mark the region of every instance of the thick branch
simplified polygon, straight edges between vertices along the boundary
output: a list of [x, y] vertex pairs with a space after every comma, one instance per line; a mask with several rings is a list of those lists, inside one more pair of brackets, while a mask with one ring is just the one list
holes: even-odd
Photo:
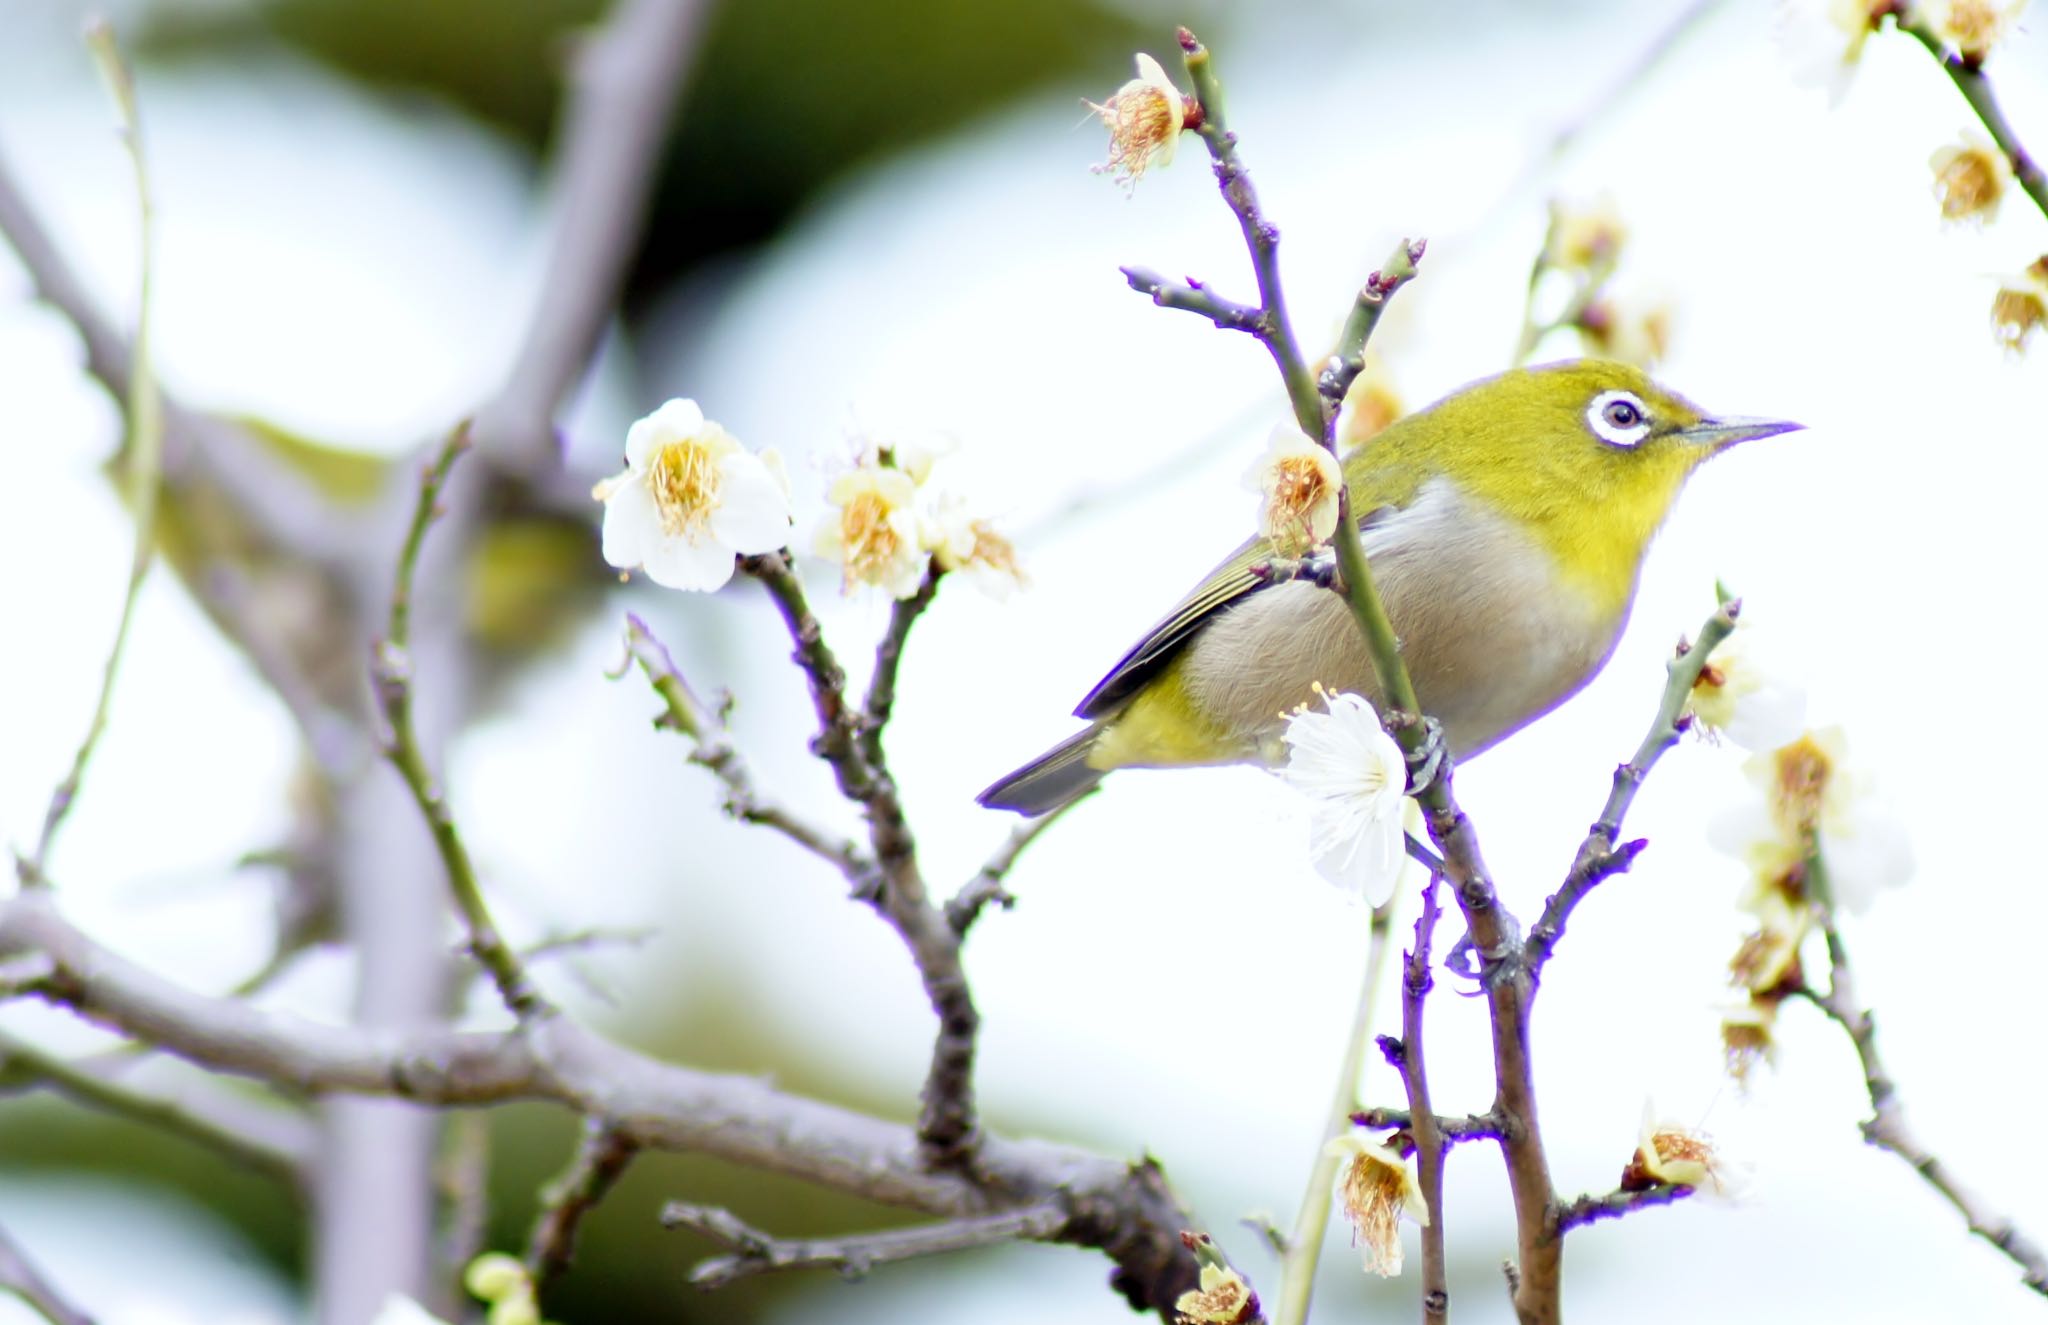
[[498, 460], [529, 468], [552, 457], [554, 415], [593, 355], [642, 231], [647, 198], [658, 173], [659, 158], [707, 8], [701, 0], [620, 0], [606, 24], [583, 43], [571, 62], [570, 92], [559, 134], [552, 191], [557, 207], [545, 277], [517, 356], [497, 394], [476, 412], [475, 433], [479, 449]]
[[864, 1277], [875, 1265], [1017, 1241], [1053, 1239], [1067, 1223], [1066, 1211], [1049, 1204], [996, 1214], [956, 1219], [928, 1225], [827, 1239], [777, 1239], [757, 1230], [723, 1209], [672, 1202], [661, 1215], [665, 1226], [694, 1231], [733, 1253], [701, 1262], [690, 1272], [691, 1283], [706, 1289], [719, 1288], [757, 1273], [796, 1268], [832, 1268], [848, 1279]]
[[1578, 850], [1562, 886], [1549, 899], [1527, 942], [1528, 962], [1536, 978], [1558, 944], [1571, 911], [1602, 880], [1628, 870], [1646, 843], [1638, 840], [1617, 846], [1621, 827], [1639, 789], [1658, 759], [1676, 744], [1688, 724], [1684, 709], [1714, 649], [1733, 631], [1741, 604], [1737, 599], [1724, 600], [1703, 625], [1695, 644], [1682, 644], [1667, 665], [1667, 683], [1651, 726], [1631, 760], [1617, 767], [1608, 799]]
[[1195, 1269], [1177, 1234], [1194, 1222], [1150, 1162], [1133, 1164], [1042, 1141], [984, 1136], [973, 1176], [930, 1166], [916, 1134], [901, 1125], [775, 1089], [759, 1079], [702, 1072], [653, 1060], [557, 1015], [509, 1032], [365, 1030], [331, 1026], [189, 992], [101, 947], [62, 918], [45, 890], [0, 900], [0, 960], [30, 952], [49, 957], [50, 973], [32, 991], [87, 1018], [209, 1068], [300, 1091], [398, 1097], [437, 1107], [489, 1105], [527, 1100], [555, 1102], [588, 1116], [611, 1118], [622, 1137], [641, 1147], [695, 1153], [949, 1219], [1052, 1204], [1068, 1213], [1057, 1241], [1104, 1250], [1119, 1266], [1113, 1283], [1134, 1305], [1168, 1313], [1178, 1295], [1195, 1285]]

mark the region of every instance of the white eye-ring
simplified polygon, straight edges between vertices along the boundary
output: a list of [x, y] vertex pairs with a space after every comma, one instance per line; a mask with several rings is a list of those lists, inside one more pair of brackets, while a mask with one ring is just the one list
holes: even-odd
[[1585, 417], [1589, 426], [1602, 441], [1618, 447], [1633, 447], [1645, 438], [1651, 429], [1647, 408], [1639, 397], [1625, 390], [1614, 390], [1601, 393], [1590, 403]]

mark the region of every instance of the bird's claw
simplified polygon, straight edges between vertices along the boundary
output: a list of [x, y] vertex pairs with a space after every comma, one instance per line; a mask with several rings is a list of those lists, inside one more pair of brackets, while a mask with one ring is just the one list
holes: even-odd
[[1493, 985], [1501, 974], [1512, 969], [1512, 963], [1522, 949], [1522, 938], [1519, 925], [1504, 911], [1501, 916], [1504, 927], [1501, 944], [1498, 948], [1482, 950], [1473, 940], [1469, 930], [1460, 936], [1445, 956], [1443, 963], [1446, 970], [1478, 984], [1480, 988], [1471, 991], [1470, 997]]
[[1417, 720], [1423, 732], [1423, 739], [1415, 749], [1405, 753], [1408, 775], [1407, 795], [1420, 797], [1437, 779], [1442, 770], [1446, 751], [1443, 729], [1438, 720], [1424, 715]]

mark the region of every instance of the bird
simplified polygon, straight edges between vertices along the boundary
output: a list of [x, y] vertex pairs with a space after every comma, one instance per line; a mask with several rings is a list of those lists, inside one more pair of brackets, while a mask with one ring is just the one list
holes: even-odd
[[[1702, 463], [1736, 445], [1797, 430], [1801, 424], [1779, 419], [1711, 415], [1631, 365], [1595, 358], [1511, 370], [1472, 383], [1389, 426], [1344, 456], [1342, 470], [1372, 576], [1398, 638], [1420, 704], [1454, 762], [1478, 755], [1583, 690], [1610, 657], [1624, 630], [1649, 546], [1688, 478]], [[1281, 763], [1286, 714], [1313, 700], [1319, 688], [1357, 693], [1385, 709], [1362, 635], [1344, 600], [1311, 576], [1277, 577], [1268, 539], [1248, 538], [1134, 644], [1074, 710], [1089, 725], [978, 794], [981, 805], [1038, 817], [1073, 802], [1118, 768]]]

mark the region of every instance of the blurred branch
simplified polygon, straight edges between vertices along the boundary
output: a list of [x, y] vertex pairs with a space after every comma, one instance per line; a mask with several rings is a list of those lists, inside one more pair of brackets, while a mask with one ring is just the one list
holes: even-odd
[[845, 694], [845, 676], [824, 637], [786, 553], [743, 557], [741, 567], [767, 589], [796, 647], [795, 659], [805, 675], [819, 726], [811, 748], [831, 766], [840, 792], [865, 810], [875, 869], [871, 884], [855, 891], [895, 928], [908, 947], [939, 1025], [923, 1093], [918, 1133], [932, 1164], [965, 1165], [978, 1145], [972, 1076], [979, 1019], [960, 959], [960, 938], [931, 900], [917, 860], [915, 842], [887, 765], [873, 713], [885, 715], [893, 701], [893, 677], [905, 638], [937, 582], [930, 573], [915, 599], [897, 606], [877, 656], [876, 686], [863, 709], [855, 709]]
[[1941, 37], [1923, 22], [1910, 21], [1903, 14], [1897, 19], [1899, 30], [1917, 40], [1939, 64], [1972, 109], [1990, 137], [2007, 158], [2015, 178], [2044, 216], [2048, 219], [2048, 174], [2018, 139], [1997, 100], [1991, 82], [1983, 70], [1981, 61], [1947, 54]]
[[1567, 920], [1579, 902], [1602, 880], [1628, 870], [1647, 842], [1639, 840], [1617, 846], [1622, 824], [1637, 792], [1660, 757], [1675, 745], [1690, 722], [1683, 713], [1713, 650], [1733, 631], [1741, 606], [1739, 599], [1725, 599], [1701, 627], [1696, 643], [1682, 643], [1667, 665], [1667, 682], [1655, 718], [1633, 758], [1615, 769], [1612, 788], [1601, 813], [1583, 841], [1560, 889], [1549, 898], [1527, 942], [1529, 967], [1537, 979], [1561, 938]]
[[459, 1278], [468, 1265], [488, 1247], [490, 1216], [491, 1134], [488, 1115], [467, 1111], [449, 1118], [436, 1164], [436, 1182], [444, 1212], [439, 1240], [439, 1263], [449, 1279]]
[[625, 645], [629, 660], [637, 665], [667, 706], [655, 726], [671, 728], [692, 741], [689, 759], [712, 772], [727, 787], [726, 812], [743, 821], [769, 827], [833, 866], [856, 885], [872, 875], [873, 866], [854, 845], [763, 796], [756, 790], [750, 769], [734, 745], [722, 711], [703, 702], [677, 668], [667, 648], [635, 613], [626, 615]]
[[581, 1224], [609, 1192], [637, 1154], [639, 1148], [608, 1121], [594, 1116], [585, 1118], [583, 1135], [569, 1167], [544, 1190], [541, 1208], [531, 1233], [525, 1260], [536, 1286], [543, 1287], [571, 1265]]
[[1369, 924], [1364, 972], [1332, 1097], [1293, 1228], [1281, 1244], [1280, 1290], [1272, 1312], [1273, 1325], [1296, 1325], [1305, 1320], [1330, 1213], [1339, 1158], [1329, 1150], [1329, 1142], [1344, 1132], [1357, 1101], [1363, 1071], [1390, 948], [1393, 899], [1373, 910]]
[[2048, 1297], [2048, 1253], [2024, 1233], [2009, 1216], [1992, 1209], [1955, 1179], [1944, 1162], [1930, 1151], [1907, 1124], [1895, 1084], [1880, 1054], [1873, 1014], [1858, 1001], [1849, 955], [1833, 914], [1832, 900], [1828, 897], [1824, 862], [1816, 850], [1808, 856], [1808, 877], [1822, 903], [1818, 908], [1829, 960], [1829, 989], [1824, 994], [1805, 984], [1798, 991], [1845, 1031], [1857, 1053], [1873, 1115], [1860, 1126], [1867, 1143], [1898, 1156], [1963, 1216], [1968, 1230], [1989, 1242], [2023, 1270], [2023, 1285]]
[[97, 19], [87, 27], [87, 44], [116, 102], [121, 138], [132, 168], [137, 203], [139, 259], [135, 338], [124, 400], [124, 496], [132, 507], [135, 527], [132, 557], [114, 637], [104, 662], [99, 690], [86, 733], [69, 769], [53, 791], [32, 856], [17, 860], [17, 874], [24, 887], [44, 884], [43, 871], [56, 836], [75, 803], [106, 723], [144, 580], [154, 557], [156, 516], [162, 468], [163, 420], [155, 383], [151, 353], [152, 297], [154, 282], [154, 205], [132, 76], [121, 55], [110, 25]]
[[237, 1164], [296, 1188], [306, 1180], [314, 1154], [315, 1130], [305, 1118], [274, 1107], [265, 1107], [226, 1091], [188, 1087], [174, 1091], [156, 1091], [127, 1080], [117, 1066], [60, 1058], [6, 1032], [0, 1032], [0, 1091], [43, 1086], [83, 1104], [151, 1126], [201, 1145]]
[[758, 1273], [795, 1268], [831, 1268], [848, 1278], [860, 1278], [879, 1264], [1023, 1240], [1042, 1240], [1055, 1236], [1068, 1221], [1066, 1211], [1049, 1204], [996, 1214], [962, 1218], [928, 1225], [829, 1239], [782, 1240], [769, 1236], [722, 1209], [673, 1202], [662, 1211], [663, 1225], [693, 1231], [734, 1253], [701, 1261], [689, 1274], [692, 1284], [712, 1290]]
[[523, 963], [498, 930], [490, 914], [473, 865], [443, 793], [427, 767], [412, 717], [413, 660], [411, 654], [411, 612], [415, 573], [428, 528], [438, 512], [438, 502], [454, 463], [469, 446], [468, 425], [459, 425], [422, 470], [417, 504], [399, 559], [384, 638], [371, 645], [371, 682], [385, 721], [384, 753], [404, 780], [432, 834], [444, 865], [452, 897], [466, 928], [470, 952], [490, 976], [506, 1006], [522, 1021], [549, 1011], [547, 1003], [529, 979]]
[[985, 909], [992, 904], [1009, 911], [1017, 900], [1004, 886], [1008, 875], [1025, 849], [1072, 808], [1095, 793], [1091, 789], [1044, 814], [1028, 820], [1012, 829], [1005, 841], [992, 853], [977, 874], [961, 887], [945, 906], [946, 921], [955, 934], [963, 939]]
[[1558, 1207], [1555, 1213], [1554, 1228], [1559, 1237], [1575, 1228], [1602, 1220], [1618, 1218], [1651, 1207], [1671, 1204], [1693, 1195], [1694, 1188], [1680, 1185], [1660, 1184], [1638, 1191], [1619, 1190], [1603, 1195], [1585, 1195]]
[[460, 1032], [436, 1025], [414, 1029], [337, 1027], [187, 991], [104, 948], [63, 919], [47, 889], [0, 899], [0, 960], [27, 953], [49, 958], [49, 976], [27, 992], [206, 1067], [313, 1093], [396, 1097], [431, 1106], [473, 1106], [537, 1099], [616, 1121], [622, 1137], [641, 1147], [696, 1153], [950, 1219], [1055, 1205], [1067, 1220], [1049, 1239], [1104, 1250], [1119, 1266], [1113, 1282], [1133, 1305], [1166, 1313], [1197, 1276], [1177, 1234], [1193, 1222], [1151, 1162], [1130, 1163], [1043, 1141], [983, 1136], [973, 1176], [929, 1165], [918, 1135], [899, 1124], [778, 1090], [758, 1079], [702, 1072], [653, 1060], [557, 1014], [506, 1032]]
[[94, 1325], [94, 1318], [74, 1306], [59, 1293], [4, 1229], [0, 1227], [0, 1291], [11, 1293], [53, 1325]]
[[499, 392], [477, 410], [474, 432], [480, 449], [498, 461], [529, 470], [546, 464], [554, 453], [553, 415], [585, 371], [612, 310], [644, 224], [647, 201], [708, 6], [703, 0], [616, 0], [604, 26], [585, 40], [571, 62], [569, 97], [559, 135], [552, 192], [558, 207], [543, 284], [519, 350]]

